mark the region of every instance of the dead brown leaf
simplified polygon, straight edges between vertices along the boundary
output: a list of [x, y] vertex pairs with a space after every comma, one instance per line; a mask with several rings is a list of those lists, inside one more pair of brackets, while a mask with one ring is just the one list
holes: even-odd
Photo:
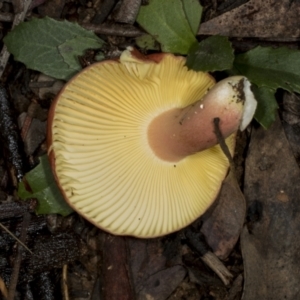
[[300, 36], [300, 25], [299, 21], [300, 9], [300, 5], [299, 1], [281, 0], [283, 1], [271, 0], [267, 0], [263, 1], [259, 0], [250, 0], [250, 1], [242, 5], [219, 16], [201, 24], [200, 29], [198, 33], [202, 35], [214, 35], [218, 34], [233, 37], [245, 37], [266, 38], [278, 41], [290, 41], [299, 40]]
[[261, 128], [254, 130], [251, 141], [248, 156], [246, 161], [245, 188], [244, 192], [248, 206], [248, 226], [244, 228], [241, 238], [241, 244], [244, 262], [245, 276], [243, 300], [263, 300], [268, 299], [277, 300], [294, 300], [300, 298], [299, 276], [300, 242], [298, 238], [300, 226], [300, 212], [299, 201], [300, 187], [299, 183], [300, 171], [296, 163], [283, 130], [281, 122], [278, 118], [268, 131]]
[[205, 235], [208, 244], [219, 258], [226, 259], [233, 249], [238, 240], [244, 223], [246, 207], [244, 197], [232, 172], [230, 172], [222, 185], [221, 191], [216, 203], [203, 217], [203, 224], [200, 231]]

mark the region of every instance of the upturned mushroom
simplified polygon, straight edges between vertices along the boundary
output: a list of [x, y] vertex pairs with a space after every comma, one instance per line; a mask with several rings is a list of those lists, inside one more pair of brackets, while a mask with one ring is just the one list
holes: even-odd
[[48, 139], [48, 152], [56, 180], [67, 202], [80, 214], [95, 225], [113, 234], [120, 235], [128, 235], [145, 238], [165, 235], [187, 226], [204, 213], [217, 196], [228, 169], [229, 164], [219, 145], [214, 132], [213, 123], [214, 118], [220, 118], [220, 128], [232, 154], [235, 146], [235, 136], [238, 129], [243, 130], [252, 119], [256, 106], [256, 102], [250, 88], [250, 83], [245, 77], [237, 76], [228, 78], [216, 84], [212, 76], [206, 73], [188, 70], [185, 64], [185, 58], [168, 54], [158, 54], [145, 57], [130, 47], [123, 53], [118, 61], [110, 60], [94, 64], [82, 71], [65, 85], [52, 105], [49, 116]]

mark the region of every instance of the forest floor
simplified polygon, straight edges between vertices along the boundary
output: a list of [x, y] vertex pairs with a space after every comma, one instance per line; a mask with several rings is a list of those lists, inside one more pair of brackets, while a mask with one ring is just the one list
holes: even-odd
[[[300, 227], [300, 207], [298, 203], [300, 192], [300, 137], [300, 99], [298, 95], [279, 90], [276, 95], [279, 107], [276, 120], [267, 131], [254, 121], [244, 132], [238, 135], [235, 157], [235, 176], [242, 192], [237, 191], [231, 175], [224, 181], [221, 192], [212, 207], [194, 223], [187, 228], [164, 237], [149, 239], [113, 236], [95, 227], [75, 213], [65, 217], [56, 214], [35, 215], [36, 200], [24, 201], [19, 199], [16, 192], [17, 180], [15, 166], [10, 162], [6, 138], [2, 139], [2, 152], [0, 160], [0, 221], [3, 226], [0, 237], [0, 299], [111, 300], [135, 299], [172, 300], [178, 299], [195, 300], [265, 300], [300, 299], [299, 235]], [[300, 37], [299, 13], [300, 2], [296, 0], [269, 1], [249, 0], [202, 0], [203, 16], [198, 36], [199, 40], [211, 35], [227, 35], [238, 54], [259, 46], [284, 46], [298, 50]], [[25, 167], [19, 172], [27, 172], [38, 163], [38, 157], [47, 153], [46, 135], [48, 109], [65, 82], [46, 77], [9, 57], [7, 65], [2, 64], [8, 54], [2, 49], [0, 61], [2, 69], [1, 81], [9, 95], [11, 110], [20, 140], [21, 155]], [[135, 10], [141, 1], [123, 1], [127, 5], [120, 6], [121, 0], [33, 0], [23, 20], [46, 17], [88, 24], [107, 42], [106, 56], [117, 57], [128, 45], [138, 47], [134, 40], [144, 32], [134, 21], [126, 24], [123, 9]], [[1, 41], [12, 28], [12, 23], [24, 8], [22, 0], [1, 0], [0, 7]], [[81, 58], [84, 67], [92, 62], [95, 54], [91, 51]], [[29, 250], [20, 245], [12, 235], [5, 231], [4, 226], [24, 243]]]

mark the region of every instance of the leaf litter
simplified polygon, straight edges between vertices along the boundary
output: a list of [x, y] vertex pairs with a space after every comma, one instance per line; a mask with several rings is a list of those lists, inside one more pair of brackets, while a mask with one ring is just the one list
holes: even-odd
[[[278, 88], [285, 88], [286, 90], [293, 91], [298, 89], [297, 82], [297, 70], [292, 67], [288, 57], [291, 53], [289, 49], [285, 48], [279, 48], [279, 50], [275, 50], [271, 48], [259, 48], [244, 54], [241, 54], [235, 57], [233, 69], [232, 67], [232, 58], [233, 48], [228, 47], [228, 41], [223, 37], [214, 37], [216, 42], [221, 44], [221, 41], [227, 41], [227, 47], [224, 46], [215, 47], [213, 51], [208, 53], [209, 55], [205, 56], [205, 51], [200, 50], [204, 48], [206, 42], [210, 48], [214, 45], [209, 43], [209, 39], [203, 41], [198, 44], [193, 36], [191, 39], [191, 32], [194, 37], [195, 28], [197, 27], [196, 18], [190, 16], [186, 5], [192, 5], [192, 1], [182, 1], [180, 4], [180, 10], [173, 15], [170, 13], [177, 20], [181, 20], [184, 25], [184, 30], [187, 34], [186, 38], [181, 35], [183, 39], [183, 43], [174, 42], [176, 35], [171, 31], [157, 34], [156, 30], [158, 26], [152, 30], [152, 24], [147, 24], [147, 23], [155, 23], [151, 17], [153, 13], [153, 6], [151, 7], [153, 3], [158, 7], [159, 7], [157, 14], [161, 13], [169, 22], [169, 20], [166, 16], [165, 7], [161, 8], [160, 4], [154, 0], [150, 1], [150, 9], [148, 11], [149, 15], [143, 17], [146, 21], [146, 25], [141, 25], [160, 45], [162, 50], [171, 52], [188, 54], [189, 56], [193, 58], [194, 62], [190, 61], [189, 68], [199, 68], [199, 61], [198, 54], [203, 61], [212, 62], [207, 69], [207, 71], [221, 71], [225, 70], [229, 73], [237, 73], [248, 74], [253, 83], [256, 83], [257, 87], [257, 97], [260, 99], [259, 108], [256, 115], [256, 118], [263, 127], [266, 128], [270, 127], [276, 118], [277, 104], [275, 97], [275, 93]], [[61, 50], [55, 60], [59, 57], [59, 61], [65, 63], [63, 73], [55, 68], [50, 67], [53, 77], [66, 79], [75, 74], [76, 68], [80, 69], [82, 66], [76, 65], [77, 61], [76, 57], [83, 54], [85, 49], [82, 42], [86, 36], [82, 35], [78, 40], [78, 47], [73, 45], [77, 44], [77, 39], [72, 37], [67, 39], [60, 44]], [[157, 275], [153, 274], [153, 282], [149, 279], [149, 284], [147, 288], [154, 292], [158, 282], [162, 281], [162, 287], [163, 285], [163, 280], [165, 276], [172, 276], [172, 270], [182, 263], [181, 256], [169, 250], [167, 251], [163, 249], [163, 247], [151, 247], [146, 251], [154, 257], [159, 253], [166, 251], [162, 256], [164, 258], [161, 263], [160, 269], [162, 270], [170, 268], [169, 272], [163, 273], [163, 271], [158, 271]], [[257, 289], [252, 280], [254, 275], [261, 274], [258, 272], [263, 272], [266, 265], [268, 265], [269, 261], [261, 266], [254, 265], [251, 261], [251, 257], [259, 260], [264, 259], [261, 252], [257, 254], [253, 249], [259, 247], [254, 243], [250, 250], [250, 255], [245, 251], [247, 258], [245, 261], [245, 271], [249, 279], [246, 283], [245, 287], [244, 296], [251, 300], [254, 296]], [[224, 259], [231, 253], [231, 257], [235, 252], [234, 246], [242, 226], [242, 222], [245, 211], [243, 208], [238, 215], [240, 218], [236, 224], [239, 225], [231, 225], [235, 232], [233, 235], [235, 242], [226, 245], [221, 243], [229, 240], [224, 236], [219, 239], [216, 239], [216, 243], [211, 243], [213, 250]], [[261, 212], [260, 207], [264, 206], [256, 203], [258, 208], [254, 217], [248, 212], [247, 216], [248, 220], [252, 216], [251, 222], [244, 228], [242, 237], [244, 237], [242, 244], [243, 252], [250, 245], [251, 241], [247, 240], [248, 236], [247, 235], [246, 228], [251, 233], [254, 227], [260, 225], [255, 223], [260, 221], [259, 217]], [[198, 277], [194, 285], [183, 280], [182, 286], [187, 283], [198, 297], [205, 297], [205, 292], [200, 288], [205, 286], [204, 281], [198, 279], [202, 277]], [[184, 237], [179, 233], [172, 237], [168, 237], [164, 240], [161, 240], [164, 245], [166, 245], [166, 240], [169, 240], [170, 248], [176, 248], [177, 250], [182, 247], [178, 245], [184, 241]], [[218, 51], [223, 51], [227, 48], [231, 54], [227, 58], [214, 63], [214, 55], [219, 58]], [[283, 60], [280, 64], [275, 64], [277, 66], [275, 71], [272, 63], [272, 57], [274, 57], [276, 63], [276, 54], [278, 58], [278, 54], [279, 52]], [[278, 200], [286, 203], [287, 198], [285, 192], [283, 193], [279, 193]], [[289, 71], [289, 79], [288, 84], [281, 79], [284, 78], [284, 72], [287, 68]], [[151, 258], [145, 258], [142, 260], [143, 264], [151, 268]], [[263, 161], [263, 165], [268, 167], [270, 162], [264, 155]], [[191, 13], [197, 11], [196, 16], [201, 11], [197, 5], [197, 8], [190, 10]], [[35, 67], [39, 71], [46, 73], [41, 67], [41, 70], [38, 63]], [[293, 61], [297, 64], [299, 60], [297, 56], [293, 56]], [[208, 230], [206, 234], [209, 238], [214, 234], [209, 235], [210, 224], [207, 227]], [[272, 138], [274, 142], [275, 140], [280, 137], [275, 134]], [[68, 57], [68, 52], [72, 47], [72, 55]], [[249, 164], [246, 164], [246, 169], [252, 166], [253, 162]], [[183, 248], [186, 253], [190, 253], [188, 249], [184, 246]], [[97, 39], [92, 41], [97, 47], [98, 43]], [[270, 80], [268, 75], [274, 76], [275, 80]], [[217, 223], [211, 223], [217, 227], [222, 226]], [[169, 1], [169, 8], [172, 7], [173, 2]], [[179, 28], [175, 24], [171, 23], [173, 28]], [[165, 28], [163, 24], [160, 28], [163, 32]], [[268, 248], [268, 240], [263, 248]], [[151, 241], [145, 241], [146, 244], [151, 245]], [[281, 143], [287, 144], [289, 142], [281, 140], [283, 141]], [[235, 218], [229, 215], [228, 219], [233, 219]], [[253, 299], [260, 299], [257, 295], [253, 298]], [[225, 217], [223, 223], [226, 223], [226, 216], [224, 212]], [[149, 295], [152, 293], [145, 292], [147, 293], [142, 295]], [[297, 174], [294, 174], [295, 178], [299, 178]], [[296, 296], [289, 293], [289, 297]], [[187, 265], [181, 269], [183, 272]], [[167, 275], [163, 275], [159, 277], [159, 274], [169, 274]], [[278, 299], [275, 294], [273, 299]], [[179, 8], [178, 3], [174, 7]], [[141, 9], [147, 9], [147, 5]], [[190, 49], [194, 49], [194, 52], [190, 52]], [[238, 204], [244, 207], [242, 202]], [[192, 278], [190, 271], [189, 272], [189, 277]], [[200, 4], [196, 0], [196, 5]], [[271, 57], [270, 61], [268, 61], [268, 57]], [[246, 178], [245, 185], [248, 183]], [[247, 200], [247, 204], [249, 207], [248, 198]], [[230, 205], [228, 208], [230, 214]], [[142, 17], [139, 15], [138, 20]], [[272, 293], [269, 289], [267, 292]], [[150, 29], [146, 29], [148, 25]], [[257, 59], [261, 56], [261, 60]], [[27, 67], [31, 67], [25, 63]], [[65, 70], [69, 69], [69, 73]], [[258, 78], [255, 74], [259, 74]], [[275, 130], [279, 130], [277, 126]], [[200, 270], [203, 266], [199, 266]], [[241, 287], [241, 283], [237, 286]], [[195, 291], [192, 289], [197, 287]], [[212, 293], [213, 288], [210, 287]], [[234, 197], [238, 200], [239, 197]], [[214, 219], [219, 221], [219, 218]], [[265, 235], [260, 238], [265, 238]], [[249, 259], [250, 256], [250, 265], [249, 263]], [[235, 275], [240, 273], [236, 272]], [[100, 49], [103, 46], [99, 46]], [[230, 195], [228, 198], [230, 201]], [[271, 218], [268, 214], [267, 216]]]

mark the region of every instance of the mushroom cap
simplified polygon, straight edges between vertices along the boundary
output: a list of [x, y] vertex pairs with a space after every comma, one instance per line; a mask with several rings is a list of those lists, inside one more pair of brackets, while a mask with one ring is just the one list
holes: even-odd
[[[214, 79], [206, 73], [188, 70], [185, 64], [185, 58], [167, 54], [145, 58], [137, 58], [127, 49], [118, 62], [113, 60], [97, 63], [85, 69], [69, 81], [54, 101], [49, 114], [48, 137], [48, 152], [56, 180], [67, 202], [80, 214], [99, 228], [117, 235], [128, 235], [145, 238], [161, 236], [174, 232], [190, 224], [207, 210], [217, 196], [223, 180], [227, 173], [229, 162], [218, 145], [175, 162], [165, 161], [157, 157], [149, 146], [147, 135], [147, 128], [153, 118], [170, 109], [187, 106], [202, 98], [215, 83]], [[235, 142], [235, 134], [225, 140], [232, 153]]]

